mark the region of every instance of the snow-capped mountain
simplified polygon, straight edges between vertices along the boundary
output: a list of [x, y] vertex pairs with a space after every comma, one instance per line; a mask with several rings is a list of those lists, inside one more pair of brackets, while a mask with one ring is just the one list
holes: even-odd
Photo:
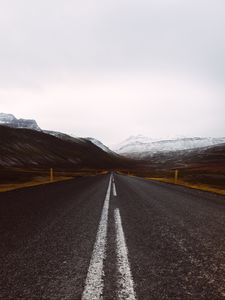
[[204, 138], [200, 137], [184, 138], [177, 138], [173, 139], [161, 140], [154, 139], [140, 135], [136, 136], [132, 136], [116, 146], [113, 147], [113, 149], [116, 153], [136, 158], [143, 158], [147, 155], [148, 156], [152, 154], [170, 152], [178, 151], [183, 150], [187, 150], [199, 148], [203, 148], [225, 143], [225, 137], [219, 138]]
[[41, 130], [36, 121], [31, 119], [18, 119], [13, 115], [12, 114], [0, 113], [0, 125], [3, 125], [15, 128], [26, 128], [40, 131]]

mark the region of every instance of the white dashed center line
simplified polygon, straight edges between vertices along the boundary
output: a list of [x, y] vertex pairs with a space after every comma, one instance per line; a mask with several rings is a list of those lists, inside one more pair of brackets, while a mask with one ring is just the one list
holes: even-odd
[[118, 289], [117, 296], [118, 294], [118, 299], [135, 300], [136, 298], [133, 280], [130, 268], [128, 257], [128, 250], [126, 245], [124, 233], [121, 220], [120, 212], [118, 208], [114, 210], [115, 226], [116, 230], [117, 256], [117, 265], [119, 274], [118, 283]]
[[[113, 185], [113, 195], [117, 197], [117, 192], [113, 175], [111, 175], [105, 199], [97, 234], [96, 239], [90, 263], [83, 293], [82, 300], [99, 300], [103, 299], [103, 294], [104, 282], [103, 277], [104, 273], [103, 269], [106, 256], [107, 231], [108, 227], [108, 219], [109, 203], [111, 191], [111, 185]], [[114, 212], [114, 217], [116, 233], [116, 252], [117, 258], [118, 280], [118, 286], [117, 295], [119, 300], [136, 300], [133, 281], [128, 258], [128, 251], [125, 240], [124, 232], [122, 226], [121, 218], [119, 209], [117, 207]]]
[[111, 185], [112, 177], [111, 175], [109, 182], [104, 204], [102, 211], [101, 218], [99, 225], [95, 244], [90, 263], [86, 280], [85, 286], [82, 297], [82, 300], [98, 300], [102, 298], [103, 286], [103, 265], [105, 257], [106, 243], [108, 223], [108, 216], [109, 204], [111, 189]]
[[114, 180], [113, 182], [113, 196], [115, 196], [116, 198], [117, 194], [115, 182]]

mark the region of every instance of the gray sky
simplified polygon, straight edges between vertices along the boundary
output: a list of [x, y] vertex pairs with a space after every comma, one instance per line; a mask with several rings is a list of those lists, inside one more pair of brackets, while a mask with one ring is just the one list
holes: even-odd
[[73, 0], [0, 0], [0, 112], [10, 112], [18, 117], [35, 118], [43, 129], [59, 130], [81, 136], [91, 136], [99, 139], [109, 145], [114, 144], [131, 135], [140, 134], [154, 137], [189, 136], [225, 136], [225, 0], [219, 0], [86, 0], [79, 1]]

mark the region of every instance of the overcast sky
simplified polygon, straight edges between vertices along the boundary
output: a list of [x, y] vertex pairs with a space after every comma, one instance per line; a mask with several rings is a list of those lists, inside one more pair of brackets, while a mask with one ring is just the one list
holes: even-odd
[[131, 135], [141, 134], [153, 137], [192, 136], [225, 136], [225, 0], [101, 0], [0, 0], [0, 112], [13, 113], [17, 117], [34, 118], [43, 129], [58, 130], [80, 136], [92, 136], [109, 145], [115, 144]]

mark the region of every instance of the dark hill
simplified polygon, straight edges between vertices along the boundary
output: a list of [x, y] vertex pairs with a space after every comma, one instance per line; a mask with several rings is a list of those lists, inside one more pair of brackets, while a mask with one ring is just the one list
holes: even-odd
[[0, 167], [7, 167], [24, 168], [28, 169], [37, 168], [43, 169], [52, 167], [56, 169], [69, 170], [77, 170], [82, 168], [97, 169], [105, 169], [122, 168], [126, 167], [129, 160], [111, 155], [107, 153], [89, 141], [84, 139], [76, 139], [74, 138], [66, 140], [38, 131], [27, 129], [12, 128], [4, 126], [0, 126]]
[[225, 188], [225, 144], [218, 145], [212, 146], [211, 147], [195, 149], [191, 150], [186, 150], [156, 154], [152, 156], [149, 156], [149, 158], [141, 161], [136, 173], [137, 175], [151, 177], [161, 177], [170, 178], [174, 176], [174, 170], [177, 169], [179, 170], [179, 178], [185, 181], [192, 183], [197, 183], [213, 185], [217, 187]]

